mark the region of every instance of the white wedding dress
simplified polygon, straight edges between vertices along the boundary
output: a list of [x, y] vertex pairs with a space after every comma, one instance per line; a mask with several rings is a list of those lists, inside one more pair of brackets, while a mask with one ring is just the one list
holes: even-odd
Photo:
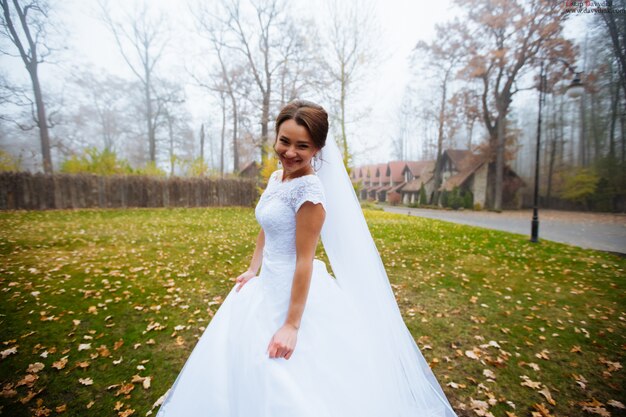
[[[310, 288], [294, 352], [289, 360], [269, 357], [267, 349], [273, 334], [284, 324], [289, 306], [296, 255], [295, 238], [296, 212], [306, 200], [326, 207], [324, 188], [315, 173], [282, 182], [282, 171], [274, 171], [255, 209], [255, 215], [266, 236], [260, 274], [248, 281], [238, 293], [233, 287], [205, 330], [160, 407], [157, 417], [405, 417], [448, 416], [440, 397], [425, 380], [421, 394], [410, 393], [385, 368], [379, 352], [373, 352], [367, 347], [375, 345], [373, 338], [380, 337], [368, 330], [368, 326], [321, 260], [314, 259]], [[407, 405], [408, 397], [413, 405]]]

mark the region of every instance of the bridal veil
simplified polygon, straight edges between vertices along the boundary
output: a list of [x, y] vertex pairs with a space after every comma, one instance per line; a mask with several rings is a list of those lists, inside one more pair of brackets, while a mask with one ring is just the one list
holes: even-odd
[[363, 346], [362, 349], [369, 350], [375, 357], [380, 370], [380, 389], [388, 391], [384, 396], [398, 411], [388, 416], [428, 416], [457, 417], [438, 382], [403, 320], [385, 269], [367, 225], [358, 199], [346, 170], [338, 146], [330, 137], [321, 151], [322, 166], [317, 173], [323, 185], [327, 203], [325, 221], [321, 233], [321, 238], [337, 282], [358, 309], [369, 329], [376, 335], [372, 346]]

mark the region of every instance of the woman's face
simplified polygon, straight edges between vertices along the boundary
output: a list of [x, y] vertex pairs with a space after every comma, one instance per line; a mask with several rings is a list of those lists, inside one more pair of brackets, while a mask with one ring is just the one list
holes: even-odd
[[274, 148], [283, 166], [285, 177], [289, 177], [296, 173], [304, 175], [308, 173], [311, 164], [311, 160], [318, 150], [315, 146], [306, 128], [296, 123], [292, 118], [283, 122], [280, 126]]

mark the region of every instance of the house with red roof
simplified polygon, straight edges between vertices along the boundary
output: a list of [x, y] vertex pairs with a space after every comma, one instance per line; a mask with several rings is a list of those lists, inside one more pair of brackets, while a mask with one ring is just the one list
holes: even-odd
[[400, 190], [406, 183], [404, 175], [404, 171], [408, 161], [390, 161], [387, 165], [386, 173], [388, 180], [388, 188], [382, 192], [386, 193], [380, 197], [385, 201], [393, 205], [400, 204], [402, 197]]
[[420, 190], [424, 186], [427, 197], [431, 195], [434, 187], [433, 174], [435, 164], [435, 160], [428, 160], [426, 161], [408, 161], [403, 171], [403, 175], [405, 180], [405, 185], [399, 188], [402, 198], [402, 203], [406, 205], [418, 203]]
[[[354, 169], [351, 176], [354, 185], [359, 190], [358, 194], [361, 200], [366, 200], [382, 202], [386, 202], [393, 205], [403, 203], [407, 204], [410, 200], [407, 193], [404, 189], [409, 181], [415, 180], [415, 175], [406, 167], [409, 165], [413, 167], [422, 166], [419, 161], [391, 161], [387, 163], [361, 166]], [[421, 171], [421, 167], [417, 175], [419, 178]], [[419, 184], [416, 190], [419, 191]]]
[[378, 182], [374, 182], [375, 176], [375, 172], [377, 165], [365, 165], [358, 167], [354, 168], [351, 172], [351, 179], [357, 191], [357, 194], [361, 200], [367, 200], [369, 195], [369, 190], [376, 186], [377, 186]]
[[385, 202], [386, 194], [388, 187], [389, 176], [387, 174], [387, 163], [375, 164], [377, 165], [370, 166], [370, 181], [371, 185], [367, 191], [367, 199], [381, 202]]
[[[352, 180], [356, 187], [361, 200], [384, 202], [394, 205], [399, 204], [408, 205], [418, 203], [421, 188], [424, 188], [428, 201], [431, 201], [434, 191], [434, 180], [435, 160], [425, 161], [391, 161], [387, 163], [361, 166], [356, 168], [352, 171]], [[493, 198], [492, 193], [488, 186], [490, 177], [495, 174], [495, 162], [489, 162], [487, 156], [480, 154], [476, 154], [468, 150], [452, 149], [446, 149], [442, 154], [440, 164], [442, 172], [442, 183], [438, 190], [450, 192], [456, 188], [463, 194], [471, 192], [474, 205], [478, 204], [482, 207], [487, 207]], [[505, 167], [503, 194], [503, 208], [521, 208], [521, 191], [525, 184], [523, 180], [509, 167]]]
[[[489, 181], [495, 174], [495, 162], [490, 162], [488, 156], [483, 154], [475, 154], [468, 150], [448, 149], [443, 152], [441, 159], [442, 173], [442, 184], [439, 191], [451, 191], [456, 187], [462, 192], [471, 192], [473, 196], [473, 204], [483, 207], [490, 206], [494, 198], [493, 191], [488, 187]], [[504, 208], [519, 209], [522, 202], [521, 193], [526, 184], [511, 168], [505, 165], [504, 171], [502, 200]]]

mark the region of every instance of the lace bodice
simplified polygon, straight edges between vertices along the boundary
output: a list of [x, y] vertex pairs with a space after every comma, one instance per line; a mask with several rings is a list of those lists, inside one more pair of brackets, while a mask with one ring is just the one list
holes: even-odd
[[255, 209], [255, 215], [265, 234], [265, 241], [264, 252], [281, 256], [292, 256], [295, 261], [296, 250], [295, 243], [296, 221], [296, 214], [298, 210], [305, 201], [310, 201], [316, 204], [321, 203], [325, 208], [326, 202], [323, 187], [319, 178], [314, 174], [306, 175], [282, 182], [282, 170], [277, 170], [270, 177], [268, 184]]

